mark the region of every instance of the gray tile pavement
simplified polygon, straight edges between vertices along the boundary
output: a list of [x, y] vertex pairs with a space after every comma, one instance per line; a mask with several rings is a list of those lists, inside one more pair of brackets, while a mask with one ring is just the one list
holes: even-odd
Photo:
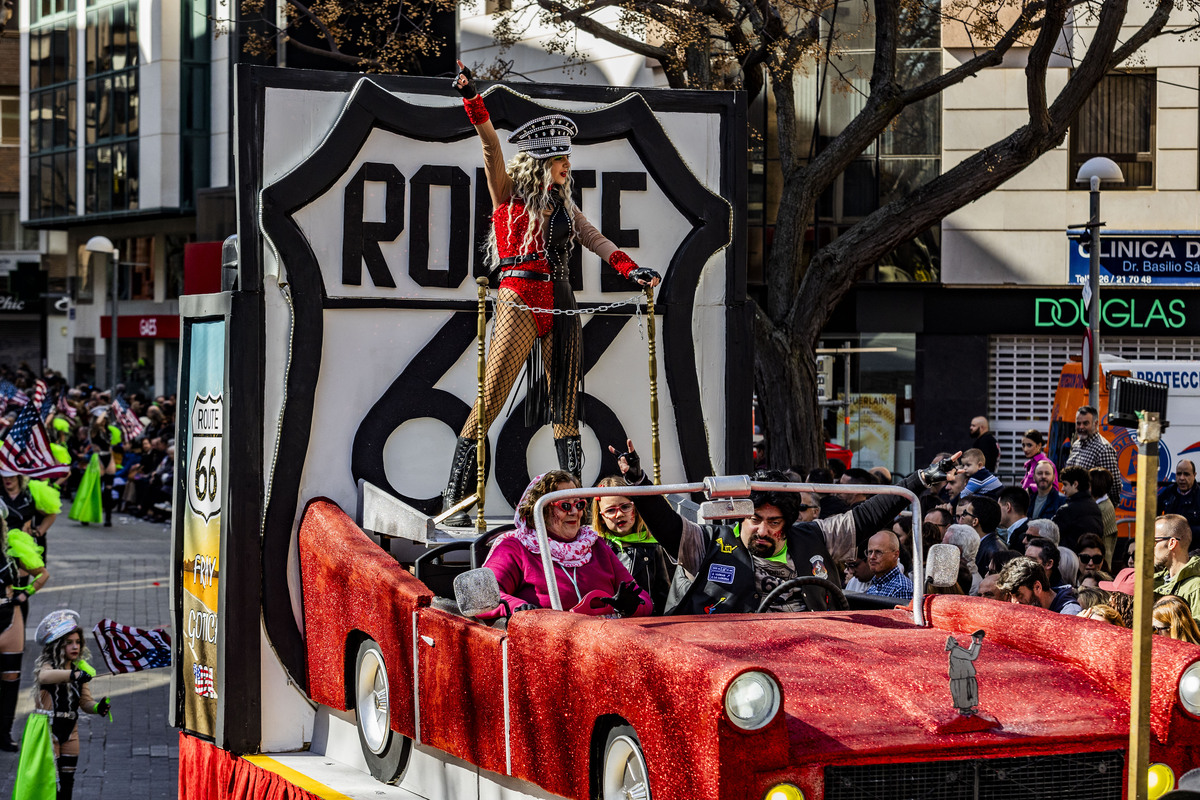
[[[145, 628], [169, 624], [170, 527], [116, 514], [111, 528], [78, 525], [63, 514], [51, 529], [48, 538], [50, 582], [31, 601], [25, 656], [22, 666], [22, 693], [13, 737], [19, 737], [32, 704], [31, 675], [38, 648], [33, 639], [33, 628], [46, 613], [60, 607], [78, 610], [99, 675], [91, 684], [93, 695], [111, 697], [113, 720], [82, 714], [80, 724], [80, 759], [74, 796], [80, 800], [104, 800], [135, 797], [157, 800], [177, 797], [178, 732], [168, 726], [169, 670], [161, 669], [123, 675], [107, 675], [89, 628], [104, 616], [121, 623]], [[0, 753], [0, 798], [10, 797], [18, 754]]]

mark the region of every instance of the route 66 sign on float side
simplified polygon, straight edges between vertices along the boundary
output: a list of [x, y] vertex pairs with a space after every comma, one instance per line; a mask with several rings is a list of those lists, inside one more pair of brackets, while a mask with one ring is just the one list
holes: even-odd
[[[476, 276], [488, 274], [480, 246], [488, 235], [492, 205], [483, 174], [480, 140], [446, 80], [346, 75], [244, 67], [239, 72], [239, 200], [242, 290], [261, 277], [265, 331], [264, 448], [267, 503], [263, 532], [264, 612], [268, 630], [294, 677], [304, 670], [279, 639], [292, 636], [297, 587], [283, 588], [294, 527], [308, 499], [325, 496], [354, 513], [357, 480], [367, 480], [429, 514], [438, 509], [456, 438], [476, 394]], [[571, 158], [576, 201], [592, 224], [635, 260], [663, 274], [656, 293], [662, 480], [676, 481], [748, 469], [752, 379], [749, 316], [744, 294], [745, 100], [735, 93], [523, 85], [484, 88], [485, 101], [500, 138], [530, 119], [556, 112], [568, 113], [579, 127]], [[584, 475], [587, 483], [618, 470], [606, 448], [632, 438], [648, 457], [650, 448], [649, 389], [644, 300], [638, 288], [589, 252], [575, 247], [570, 270], [580, 308], [642, 300], [584, 317]], [[487, 514], [507, 516], [531, 476], [557, 465], [550, 429], [526, 428], [522, 381], [489, 432]]]

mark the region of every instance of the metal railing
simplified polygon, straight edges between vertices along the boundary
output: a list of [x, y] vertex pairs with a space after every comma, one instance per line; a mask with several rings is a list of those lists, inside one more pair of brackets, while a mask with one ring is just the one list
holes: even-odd
[[678, 484], [566, 489], [547, 493], [537, 500], [531, 512], [538, 540], [542, 565], [552, 609], [563, 610], [556, 579], [544, 513], [547, 505], [561, 500], [613, 496], [631, 497], [657, 495], [703, 493], [709, 500], [748, 498], [750, 491], [831, 494], [848, 492], [871, 495], [886, 494], [899, 496], [908, 500], [912, 508], [913, 564], [913, 624], [924, 626], [923, 600], [924, 594], [924, 550], [921, 526], [922, 520], [919, 497], [903, 486], [885, 486], [795, 483], [783, 483], [755, 481], [746, 476], [708, 477], [701, 482]]

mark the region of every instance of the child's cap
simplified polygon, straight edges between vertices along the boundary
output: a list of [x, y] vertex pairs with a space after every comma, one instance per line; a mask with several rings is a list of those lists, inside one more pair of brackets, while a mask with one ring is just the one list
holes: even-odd
[[35, 634], [35, 641], [42, 646], [52, 643], [74, 631], [80, 628], [78, 620], [79, 616], [78, 612], [67, 609], [61, 609], [48, 613], [39, 624]]

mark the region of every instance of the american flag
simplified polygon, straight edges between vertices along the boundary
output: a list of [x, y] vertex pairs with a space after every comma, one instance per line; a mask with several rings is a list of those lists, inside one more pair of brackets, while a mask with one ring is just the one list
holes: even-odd
[[70, 470], [69, 465], [59, 464], [50, 448], [48, 437], [38, 411], [45, 394], [45, 384], [38, 380], [33, 401], [26, 404], [0, 443], [0, 468], [39, 479], [54, 480], [67, 476]]
[[216, 699], [217, 697], [213, 676], [213, 668], [208, 666], [197, 664], [193, 664], [194, 682], [194, 690], [199, 696]]
[[118, 394], [112, 404], [113, 416], [121, 430], [126, 442], [142, 435], [144, 427], [129, 406], [123, 395]]
[[51, 415], [55, 407], [55, 398], [49, 395], [46, 390], [44, 382], [39, 380], [36, 384], [42, 387], [43, 398], [39, 408], [40, 416], [43, 422]]
[[7, 404], [19, 406], [23, 406], [27, 404], [29, 400], [28, 396], [14, 384], [10, 381], [6, 379], [0, 379], [0, 398], [4, 398]]
[[119, 624], [104, 617], [93, 628], [93, 633], [106, 664], [112, 673], [124, 673], [171, 666], [171, 638], [165, 628], [143, 629]]
[[59, 394], [57, 401], [57, 409], [72, 420], [77, 419], [77, 410], [67, 401], [67, 397], [65, 392]]

